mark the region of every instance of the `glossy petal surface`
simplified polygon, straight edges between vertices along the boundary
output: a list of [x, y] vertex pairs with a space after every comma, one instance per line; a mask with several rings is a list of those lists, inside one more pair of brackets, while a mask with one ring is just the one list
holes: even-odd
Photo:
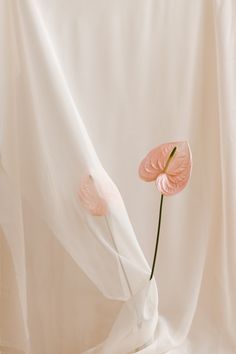
[[[188, 142], [182, 141], [184, 142], [174, 142], [163, 144], [151, 150], [147, 155], [142, 161], [139, 168], [139, 174], [142, 179], [148, 182], [152, 181], [156, 181], [157, 187], [161, 194], [168, 196], [175, 194], [179, 192], [184, 189], [187, 184], [191, 174], [192, 162], [191, 152], [189, 146]], [[171, 159], [169, 159], [171, 153], [176, 146], [176, 151]]]

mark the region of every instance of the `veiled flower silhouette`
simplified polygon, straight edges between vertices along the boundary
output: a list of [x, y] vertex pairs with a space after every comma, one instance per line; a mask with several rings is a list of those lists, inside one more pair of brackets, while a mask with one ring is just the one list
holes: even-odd
[[161, 194], [168, 196], [173, 195], [179, 192], [184, 189], [187, 184], [190, 177], [192, 164], [192, 160], [190, 148], [188, 143], [184, 141], [185, 142], [174, 142], [163, 144], [151, 150], [147, 155], [142, 161], [139, 168], [139, 175], [143, 180], [148, 182], [152, 181], [156, 181], [156, 185]]
[[109, 221], [107, 217], [108, 213], [108, 206], [107, 201], [116, 200], [120, 199], [119, 193], [115, 186], [103, 179], [102, 181], [95, 183], [95, 181], [91, 174], [86, 174], [81, 180], [78, 195], [82, 205], [91, 215], [104, 217], [106, 225], [119, 260], [121, 268], [125, 277], [130, 294], [131, 295], [133, 294], [131, 286], [124, 266], [110, 226]]
[[157, 187], [161, 194], [161, 199], [160, 203], [157, 236], [154, 256], [150, 278], [151, 281], [154, 273], [158, 246], [160, 233], [163, 200], [164, 196], [170, 196], [175, 194], [184, 189], [188, 182], [191, 174], [192, 164], [192, 157], [189, 145], [186, 141], [182, 142], [172, 142], [160, 145], [150, 151], [140, 164], [139, 169], [139, 175], [144, 181], [148, 182], [155, 181]]
[[107, 213], [107, 203], [99, 193], [92, 176], [88, 174], [82, 178], [79, 191], [79, 197], [81, 202], [85, 209], [87, 209], [92, 215], [97, 216], [105, 216]]

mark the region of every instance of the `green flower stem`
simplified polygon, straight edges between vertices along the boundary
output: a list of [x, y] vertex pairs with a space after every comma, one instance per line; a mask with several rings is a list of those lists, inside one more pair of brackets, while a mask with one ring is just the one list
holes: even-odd
[[[119, 262], [123, 272], [128, 288], [131, 296], [133, 297], [134, 295], [130, 284], [129, 279], [124, 266], [115, 240], [110, 226], [108, 220], [107, 216], [105, 216], [105, 219], [107, 227], [109, 231], [114, 248], [118, 256]], [[138, 321], [137, 324], [138, 328], [140, 328], [142, 324], [142, 318], [140, 318], [139, 312], [135, 300], [134, 303], [134, 307], [136, 312], [137, 320]]]
[[162, 211], [163, 201], [164, 196], [162, 193], [161, 198], [159, 211], [159, 215], [158, 226], [157, 235], [155, 249], [154, 257], [153, 261], [151, 274], [150, 279], [151, 280], [153, 276], [155, 267], [157, 253], [159, 241], [160, 232], [161, 222]]
[[[161, 197], [159, 210], [159, 214], [158, 225], [156, 242], [154, 256], [151, 273], [150, 277], [150, 281], [152, 278], [154, 273], [156, 260], [158, 247], [160, 234], [161, 222], [162, 213], [163, 201], [164, 196], [162, 193]], [[165, 173], [168, 167], [170, 162], [174, 155], [176, 151], [177, 147], [175, 146], [172, 150], [170, 154], [166, 164], [163, 170], [163, 173]]]
[[133, 296], [132, 288], [131, 287], [126, 271], [120, 256], [119, 251], [112, 233], [107, 217], [105, 215], [105, 219], [107, 227], [109, 231], [114, 248], [117, 253], [120, 265], [122, 269], [127, 285], [131, 296]]

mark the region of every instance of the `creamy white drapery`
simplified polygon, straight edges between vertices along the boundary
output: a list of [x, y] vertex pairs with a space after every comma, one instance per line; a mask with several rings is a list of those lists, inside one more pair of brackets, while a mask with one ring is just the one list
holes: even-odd
[[[127, 354], [144, 345], [139, 353], [214, 353], [235, 354], [235, 225], [234, 215], [236, 196], [233, 188], [236, 171], [234, 160], [235, 142], [236, 51], [235, 4], [233, 0], [188, 1], [184, 0], [130, 1], [0, 0], [1, 27], [0, 124], [1, 141], [0, 212], [1, 233], [0, 254], [0, 349], [2, 353], [58, 354], [81, 353], [98, 345], [94, 352]], [[194, 165], [191, 183], [180, 195], [166, 199], [156, 275], [159, 295], [159, 317], [155, 282], [148, 284], [149, 267], [141, 249], [150, 263], [153, 251], [159, 197], [154, 186], [138, 181], [137, 170], [139, 162], [150, 148], [163, 142], [184, 139], [189, 141], [192, 148]], [[91, 173], [98, 183], [107, 183], [118, 193], [108, 174], [118, 186], [130, 216], [130, 223], [122, 200], [109, 201], [109, 221], [131, 284], [131, 295], [104, 220], [88, 216], [79, 203], [78, 190], [81, 177], [87, 172]]]

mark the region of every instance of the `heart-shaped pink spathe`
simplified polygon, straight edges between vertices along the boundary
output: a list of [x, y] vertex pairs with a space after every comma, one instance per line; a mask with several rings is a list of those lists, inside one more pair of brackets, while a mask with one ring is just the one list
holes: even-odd
[[106, 202], [99, 193], [96, 187], [93, 177], [90, 175], [85, 175], [81, 180], [79, 192], [78, 194], [81, 202], [84, 208], [88, 210], [93, 216], [105, 216], [107, 213], [107, 204]]
[[[147, 182], [156, 181], [157, 187], [161, 194], [168, 196], [174, 195], [184, 189], [187, 184], [191, 174], [192, 164], [192, 157], [190, 148], [188, 142], [184, 141], [179, 142], [174, 142], [163, 144], [151, 150], [147, 155], [142, 161], [139, 167], [139, 174], [140, 178]], [[172, 157], [170, 159], [170, 156], [174, 148], [176, 148]]]

